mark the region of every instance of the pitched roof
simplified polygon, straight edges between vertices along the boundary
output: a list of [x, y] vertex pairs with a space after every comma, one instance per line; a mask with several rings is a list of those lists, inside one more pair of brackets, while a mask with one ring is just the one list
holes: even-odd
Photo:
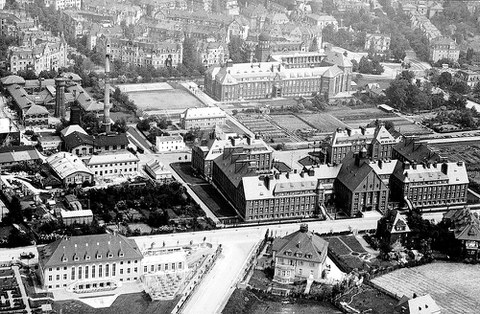
[[64, 141], [66, 149], [72, 149], [79, 146], [84, 145], [88, 145], [93, 146], [94, 140], [93, 136], [79, 132], [80, 131], [75, 131], [64, 137]]
[[29, 107], [25, 113], [25, 114], [29, 115], [44, 114], [48, 114], [48, 110], [43, 106], [37, 105], [32, 105], [30, 108]]
[[49, 156], [46, 161], [54, 172], [59, 176], [62, 180], [71, 175], [77, 172], [83, 172], [88, 174], [93, 175], [90, 169], [76, 156], [70, 153], [64, 152], [59, 152], [59, 153]]
[[284, 237], [275, 239], [272, 245], [272, 251], [274, 251], [277, 257], [285, 257], [304, 260], [313, 262], [322, 263], [326, 260], [328, 249], [328, 242], [326, 241], [316, 234], [309, 231], [307, 225], [302, 225], [299, 230]]
[[18, 84], [22, 85], [25, 84], [25, 80], [21, 77], [16, 75], [9, 75], [11, 76], [7, 76], [0, 79], [0, 82], [5, 86], [14, 84]]
[[5, 163], [36, 160], [40, 159], [39, 155], [36, 149], [32, 146], [12, 146], [8, 147], [0, 147], [0, 164]]
[[87, 160], [87, 165], [89, 166], [99, 164], [108, 164], [113, 162], [117, 163], [130, 162], [137, 162], [139, 161], [138, 157], [133, 154], [129, 152], [125, 152], [127, 153], [108, 154], [92, 155], [88, 161]]
[[430, 149], [427, 145], [415, 142], [415, 139], [405, 139], [404, 141], [397, 144], [393, 148], [397, 153], [410, 162], [414, 161], [418, 163], [425, 162], [438, 162], [442, 159], [438, 154]]
[[357, 166], [355, 159], [354, 153], [351, 152], [343, 159], [341, 168], [337, 177], [337, 180], [347, 187], [351, 191], [357, 190], [357, 188], [371, 172], [375, 173], [373, 169], [369, 166], [369, 162], [365, 159], [360, 160], [359, 164]]
[[396, 307], [408, 304], [408, 314], [439, 314], [441, 310], [440, 308], [429, 294], [411, 299], [406, 298], [402, 298]]
[[351, 62], [348, 57], [347, 57], [342, 53], [333, 51], [329, 51], [325, 54], [327, 54], [326, 58], [323, 61], [324, 64], [332, 65], [336, 65], [344, 67], [351, 67], [353, 66]]
[[94, 145], [95, 147], [116, 146], [123, 146], [121, 145], [127, 146], [129, 142], [127, 137], [125, 133], [112, 133], [108, 134], [101, 134], [94, 137]]
[[28, 94], [26, 92], [23, 87], [22, 87], [17, 84], [14, 84], [7, 87], [7, 90], [12, 97], [16, 105], [22, 110], [23, 110], [33, 105], [34, 103], [28, 98]]
[[87, 132], [80, 126], [76, 124], [72, 125], [70, 125], [65, 128], [62, 131], [61, 129], [61, 134], [63, 137], [67, 136], [72, 133], [76, 131], [83, 134], [87, 135]]
[[63, 266], [90, 263], [97, 263], [100, 261], [117, 261], [133, 259], [141, 260], [143, 257], [139, 249], [134, 240], [129, 239], [121, 235], [102, 234], [94, 235], [78, 236], [60, 239], [54, 242], [38, 248], [39, 254], [39, 263], [43, 266], [42, 268], [58, 266]]
[[472, 223], [471, 224], [466, 226], [463, 230], [456, 235], [456, 239], [460, 240], [469, 241], [480, 241], [480, 227], [478, 224]]

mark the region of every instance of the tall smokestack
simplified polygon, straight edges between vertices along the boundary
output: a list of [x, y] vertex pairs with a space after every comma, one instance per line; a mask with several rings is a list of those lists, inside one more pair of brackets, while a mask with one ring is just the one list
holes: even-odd
[[110, 77], [109, 79], [110, 71], [110, 42], [108, 39], [106, 44], [105, 67], [105, 79], [104, 102], [104, 121], [103, 123], [105, 127], [105, 131], [106, 133], [110, 133], [111, 131], [110, 106]]
[[65, 118], [65, 90], [66, 80], [63, 78], [57, 78], [55, 79], [56, 91], [56, 99], [54, 116], [58, 118]]

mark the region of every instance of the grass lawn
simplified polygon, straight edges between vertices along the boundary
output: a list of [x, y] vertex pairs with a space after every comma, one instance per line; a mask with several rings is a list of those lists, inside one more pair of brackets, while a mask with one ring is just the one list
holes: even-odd
[[480, 265], [472, 265], [460, 263], [437, 262], [417, 267], [399, 269], [381, 276], [374, 278], [372, 282], [399, 297], [405, 295], [411, 298], [414, 293], [418, 295], [430, 294], [432, 297], [442, 309], [442, 313], [477, 313], [480, 306], [479, 300], [480, 296], [478, 280], [478, 275], [480, 271]]
[[147, 295], [143, 293], [134, 293], [119, 296], [114, 302], [111, 307], [98, 309], [93, 308], [79, 301], [73, 300], [55, 302], [53, 306], [53, 310], [58, 313], [69, 314], [76, 314], [78, 313], [85, 314], [143, 314], [170, 313], [178, 301], [178, 298], [171, 301], [151, 301]]
[[320, 132], [332, 132], [339, 128], [344, 128], [348, 125], [341, 121], [329, 113], [316, 113], [314, 114], [299, 114], [298, 116]]
[[237, 213], [224, 197], [212, 186], [208, 182], [201, 178], [194, 176], [190, 163], [172, 163], [171, 166], [177, 173], [190, 187], [195, 193], [212, 211], [217, 217], [230, 217], [237, 216]]
[[370, 309], [371, 311], [367, 313], [376, 314], [393, 313], [393, 310], [398, 301], [394, 298], [371, 287], [367, 285], [363, 285], [360, 289], [360, 291], [354, 290], [341, 298], [342, 301], [349, 303], [349, 305], [356, 309], [360, 311], [366, 311]]
[[186, 91], [179, 89], [174, 89], [172, 90], [142, 91], [143, 92], [131, 92], [127, 93], [130, 99], [136, 104], [138, 108], [146, 111], [153, 110], [162, 110], [185, 109], [195, 107], [204, 107], [203, 103]]
[[309, 300], [300, 300], [293, 304], [284, 304], [281, 302], [283, 298], [270, 295], [264, 295], [256, 294], [250, 291], [244, 290], [236, 289], [226, 305], [222, 313], [225, 314], [259, 314], [267, 313], [271, 314], [275, 313], [296, 314], [308, 314], [312, 313], [331, 314], [342, 313], [329, 303]]

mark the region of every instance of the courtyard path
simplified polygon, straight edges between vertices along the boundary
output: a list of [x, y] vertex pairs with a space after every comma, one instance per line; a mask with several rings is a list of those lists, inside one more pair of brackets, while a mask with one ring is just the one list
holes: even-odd
[[[394, 294], [399, 298], [405, 295], [410, 298], [416, 293], [419, 296], [430, 294], [432, 297], [442, 309], [442, 313], [456, 314], [477, 313], [480, 307], [480, 303], [475, 300], [464, 293], [426, 276], [412, 268], [403, 268], [373, 279], [371, 282]], [[456, 276], [453, 274], [442, 274], [445, 276]]]

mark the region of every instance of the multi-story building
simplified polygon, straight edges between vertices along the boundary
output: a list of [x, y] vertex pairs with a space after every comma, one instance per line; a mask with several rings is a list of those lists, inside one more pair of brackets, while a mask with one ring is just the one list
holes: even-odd
[[86, 224], [88, 225], [92, 223], [93, 219], [93, 212], [89, 209], [71, 210], [67, 211], [62, 209], [60, 212], [60, 217], [64, 225], [81, 224]]
[[467, 203], [467, 192], [469, 180], [464, 162], [421, 163], [423, 164], [411, 163], [406, 161], [402, 163], [398, 163], [390, 180], [392, 199], [410, 207], [421, 208], [429, 208], [437, 206], [444, 206], [462, 204]]
[[338, 22], [335, 18], [335, 17], [328, 15], [308, 14], [305, 17], [305, 22], [310, 25], [313, 26], [319, 26], [323, 28], [327, 26], [328, 25], [332, 25], [336, 30], [338, 27]]
[[38, 142], [43, 151], [59, 150], [61, 146], [62, 142], [62, 140], [60, 136], [41, 136], [38, 138]]
[[88, 168], [93, 172], [95, 176], [106, 176], [133, 175], [137, 174], [138, 170], [138, 165], [139, 161], [138, 157], [133, 154], [129, 152], [124, 153], [105, 153], [97, 155], [93, 155], [85, 162]]
[[26, 46], [16, 47], [9, 47], [7, 55], [7, 64], [9, 68], [13, 73], [17, 73], [19, 71], [33, 70], [38, 75], [40, 72], [53, 70], [57, 71], [61, 68], [67, 66], [67, 49], [68, 47], [64, 39], [56, 39], [55, 41], [47, 42], [43, 42], [39, 44], [34, 44]]
[[454, 76], [454, 79], [465, 83], [471, 88], [475, 87], [475, 85], [480, 83], [480, 71], [465, 70], [461, 69], [463, 70], [458, 70]]
[[361, 212], [375, 210], [375, 211], [386, 212], [389, 198], [389, 187], [385, 182], [375, 171], [367, 158], [367, 150], [363, 148], [359, 153], [354, 153], [350, 152], [342, 162], [341, 168], [335, 181], [334, 186], [337, 206], [343, 210], [348, 216], [353, 217], [361, 214]]
[[418, 143], [412, 136], [411, 138], [406, 138], [402, 141], [397, 144], [393, 147], [392, 155], [392, 159], [395, 159], [401, 162], [418, 163], [427, 163], [441, 162], [444, 158], [437, 153], [431, 150], [427, 145], [422, 143]]
[[79, 157], [84, 156], [101, 153], [110, 153], [127, 150], [128, 140], [125, 133], [100, 134], [96, 136], [88, 135], [82, 128], [71, 132], [65, 133], [67, 135], [62, 135], [64, 143], [64, 149], [68, 152], [72, 153]]
[[39, 254], [39, 263], [38, 274], [45, 289], [66, 289], [73, 292], [88, 292], [106, 290], [112, 290], [117, 287], [123, 282], [134, 282], [140, 279], [142, 272], [141, 262], [143, 257], [134, 240], [129, 239], [121, 235], [100, 234], [83, 236], [65, 237], [54, 242], [38, 248]]
[[316, 167], [311, 168], [306, 171], [294, 171], [290, 173], [280, 174], [280, 173], [250, 176], [246, 176], [242, 177], [237, 192], [239, 196], [233, 203], [241, 216], [246, 221], [251, 221], [285, 219], [317, 217], [322, 211], [322, 207], [333, 202], [333, 194], [334, 182], [340, 170], [340, 166], [320, 165]]
[[306, 280], [312, 277], [315, 282], [324, 279], [325, 271], [331, 267], [327, 264], [328, 242], [323, 239], [315, 233], [308, 231], [308, 224], [302, 224], [299, 230], [284, 237], [274, 239], [272, 246], [272, 250], [274, 263], [274, 281], [284, 284], [291, 284], [297, 281]]
[[[310, 96], [314, 93], [319, 93], [329, 98], [343, 92], [351, 91], [352, 64], [343, 54], [330, 51], [322, 61], [320, 67], [308, 67], [296, 68], [291, 65], [276, 61], [272, 62], [246, 63], [235, 64], [228, 62], [224, 67], [212, 67], [207, 70], [205, 76], [205, 91], [219, 101], [236, 101], [240, 99], [257, 99], [277, 97]], [[314, 63], [315, 56], [308, 55]]]
[[413, 14], [412, 13], [410, 17], [411, 23], [411, 28], [414, 29], [418, 28], [419, 29], [425, 34], [429, 41], [442, 36], [441, 32], [436, 28], [427, 17], [421, 14], [417, 13]]
[[465, 206], [463, 209], [452, 209], [444, 214], [442, 221], [449, 229], [453, 233], [453, 237], [461, 243], [461, 249], [464, 257], [473, 259], [477, 262], [480, 257], [480, 220], [475, 214], [471, 212], [469, 208]]
[[228, 53], [228, 47], [226, 43], [218, 42], [206, 42], [208, 43], [201, 44], [198, 48], [199, 57], [203, 65], [207, 68], [214, 65], [223, 65], [226, 60]]
[[150, 42], [134, 41], [126, 39], [114, 38], [108, 38], [104, 36], [97, 38], [97, 45], [96, 49], [103, 54], [105, 51], [108, 40], [110, 43], [110, 51], [112, 60], [118, 59], [126, 63], [137, 66], [152, 66], [156, 68], [171, 67], [175, 67], [183, 62], [183, 45], [179, 42], [158, 42], [154, 43]]
[[180, 151], [185, 149], [185, 143], [182, 136], [180, 135], [175, 135], [165, 136], [161, 135], [163, 136], [157, 136], [156, 139], [156, 144], [157, 152], [176, 151]]
[[11, 119], [7, 118], [0, 118], [0, 147], [7, 146], [18, 145], [20, 142], [20, 132], [18, 127]]
[[356, 129], [347, 128], [345, 129], [338, 129], [328, 138], [324, 153], [325, 155], [325, 161], [328, 163], [341, 163], [344, 158], [351, 152], [359, 152], [363, 149], [367, 150], [369, 156], [375, 159], [387, 159], [392, 157], [393, 147], [400, 141], [392, 136], [390, 132], [382, 125], [376, 127], [364, 127]]
[[221, 109], [217, 107], [202, 107], [198, 108], [187, 108], [181, 116], [180, 123], [182, 128], [186, 130], [198, 128], [203, 129], [213, 129], [217, 125], [221, 125], [225, 124], [226, 118], [225, 112]]
[[46, 160], [46, 162], [55, 175], [61, 180], [64, 186], [77, 185], [81, 185], [86, 182], [91, 183], [93, 182], [93, 172], [88, 168], [85, 165], [78, 157], [70, 153], [66, 152], [60, 152], [50, 156]]
[[0, 167], [3, 169], [7, 169], [13, 166], [24, 164], [31, 164], [39, 162], [41, 160], [38, 151], [32, 146], [9, 146], [5, 147], [0, 147]]
[[20, 11], [11, 11], [3, 10], [0, 13], [0, 34], [3, 36], [9, 36], [20, 37], [27, 30], [35, 26], [35, 20], [32, 18], [27, 16], [26, 12]]
[[23, 112], [23, 123], [26, 128], [47, 128], [49, 125], [49, 119], [48, 121], [49, 114], [48, 110], [43, 106], [37, 105], [33, 105]]
[[430, 60], [436, 62], [441, 59], [449, 59], [455, 61], [459, 59], [460, 50], [455, 41], [450, 38], [444, 37], [439, 37], [431, 40], [430, 47]]
[[56, 10], [62, 10], [70, 8], [77, 9], [81, 9], [82, 1], [80, 0], [45, 0], [45, 6], [48, 7], [52, 7]]
[[377, 52], [383, 52], [389, 50], [390, 48], [391, 37], [387, 35], [383, 34], [368, 34], [366, 35], [365, 46], [365, 50], [368, 50], [367, 51], [371, 49]]

